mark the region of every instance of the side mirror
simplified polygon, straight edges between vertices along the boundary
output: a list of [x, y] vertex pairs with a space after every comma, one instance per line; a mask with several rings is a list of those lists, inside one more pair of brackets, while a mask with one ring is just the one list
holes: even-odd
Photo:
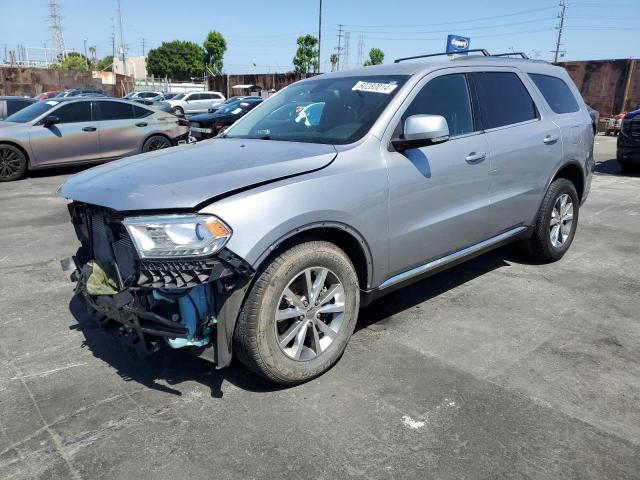
[[413, 148], [417, 148], [449, 140], [449, 130], [447, 121], [443, 116], [435, 115], [421, 114], [410, 116], [406, 119], [402, 136], [391, 140], [393, 147], [398, 151], [402, 151]]
[[42, 125], [47, 128], [52, 126], [60, 122], [60, 118], [56, 116], [52, 115], [48, 115], [50, 116], [45, 117], [42, 122]]

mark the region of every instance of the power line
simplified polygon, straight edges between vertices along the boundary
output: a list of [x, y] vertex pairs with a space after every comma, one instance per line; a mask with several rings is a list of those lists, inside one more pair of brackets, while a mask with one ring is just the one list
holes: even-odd
[[61, 55], [63, 59], [66, 55], [66, 52], [61, 21], [60, 8], [58, 0], [50, 0], [49, 4], [50, 12], [49, 16], [51, 23], [51, 39], [54, 58], [52, 60], [55, 62], [59, 61]]
[[465, 23], [488, 20], [492, 20], [498, 18], [502, 18], [521, 15], [548, 10], [555, 9], [556, 5], [552, 6], [516, 12], [505, 14], [486, 17], [463, 20], [459, 20], [448, 22], [425, 24], [413, 24], [393, 25], [389, 24], [383, 25], [368, 25], [342, 24], [345, 26], [360, 28], [373, 28], [396, 27], [428, 27], [449, 25]]

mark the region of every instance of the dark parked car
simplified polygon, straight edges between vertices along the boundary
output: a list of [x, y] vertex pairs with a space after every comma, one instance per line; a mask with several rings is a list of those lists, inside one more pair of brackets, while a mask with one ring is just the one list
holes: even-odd
[[0, 96], [0, 120], [3, 120], [14, 113], [37, 102], [37, 100], [32, 98], [23, 97], [15, 96]]
[[209, 112], [212, 112], [217, 110], [225, 106], [240, 100], [251, 99], [262, 99], [261, 97], [253, 96], [234, 96], [229, 98], [221, 104], [215, 105], [210, 108], [209, 107]]
[[622, 122], [620, 133], [617, 142], [617, 159], [623, 172], [629, 171], [634, 167], [640, 167], [640, 109], [627, 113]]
[[262, 98], [257, 97], [240, 100], [227, 104], [221, 108], [208, 113], [194, 115], [187, 117], [191, 125], [190, 134], [197, 140], [202, 140], [216, 136], [222, 129], [231, 125], [236, 121], [241, 118], [262, 102]]
[[180, 94], [178, 93], [180, 92], [169, 92], [162, 94], [163, 100], [168, 100], [173, 98]]

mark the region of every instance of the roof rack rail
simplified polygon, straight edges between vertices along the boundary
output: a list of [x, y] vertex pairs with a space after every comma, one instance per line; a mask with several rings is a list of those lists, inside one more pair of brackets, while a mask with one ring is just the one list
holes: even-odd
[[407, 57], [396, 59], [395, 58], [394, 63], [399, 63], [403, 61], [416, 59], [421, 58], [433, 57], [437, 56], [452, 55], [457, 53], [460, 54], [472, 53], [477, 52], [481, 52], [485, 56], [491, 56], [486, 49], [472, 49], [462, 52], [446, 52], [430, 54]]
[[504, 52], [506, 53], [494, 54], [490, 56], [497, 57], [498, 57], [519, 56], [524, 59], [529, 59], [528, 55], [523, 52]]

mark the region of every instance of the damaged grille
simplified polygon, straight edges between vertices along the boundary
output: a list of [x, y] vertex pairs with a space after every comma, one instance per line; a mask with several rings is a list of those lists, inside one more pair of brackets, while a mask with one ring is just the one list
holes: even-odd
[[237, 274], [250, 274], [251, 268], [249, 264], [226, 249], [221, 250], [216, 257], [197, 259], [178, 258], [174, 259], [156, 260], [140, 259], [134, 245], [123, 223], [124, 217], [102, 208], [74, 203], [71, 209], [78, 236], [90, 254], [89, 256], [104, 265], [112, 266], [118, 275], [122, 287], [136, 286], [150, 288], [187, 288]]

